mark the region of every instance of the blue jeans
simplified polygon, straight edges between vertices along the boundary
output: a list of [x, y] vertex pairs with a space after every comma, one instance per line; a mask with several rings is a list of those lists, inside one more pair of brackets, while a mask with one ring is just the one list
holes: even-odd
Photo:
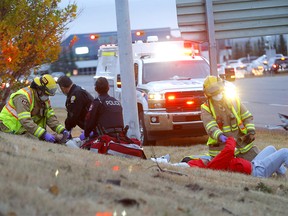
[[283, 148], [279, 150], [278, 150], [273, 146], [268, 146], [262, 150], [252, 161], [252, 175], [256, 177], [269, 177], [275, 172], [278, 174], [284, 174], [286, 173], [286, 169], [283, 164], [287, 164], [285, 165], [288, 166], [288, 150], [287, 148]]

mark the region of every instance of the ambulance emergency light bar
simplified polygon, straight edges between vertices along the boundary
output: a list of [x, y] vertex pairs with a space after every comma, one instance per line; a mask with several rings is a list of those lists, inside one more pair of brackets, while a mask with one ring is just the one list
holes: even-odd
[[133, 52], [135, 56], [140, 57], [152, 57], [175, 58], [181, 56], [194, 56], [197, 54], [199, 54], [198, 45], [191, 42], [183, 41], [173, 41], [155, 42], [143, 43], [143, 41], [137, 41], [137, 42], [133, 44]]

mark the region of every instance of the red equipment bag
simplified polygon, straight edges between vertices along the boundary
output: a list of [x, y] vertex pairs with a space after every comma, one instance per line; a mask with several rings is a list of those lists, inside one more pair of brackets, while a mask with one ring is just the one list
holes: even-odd
[[141, 144], [139, 140], [134, 138], [122, 137], [118, 138], [107, 135], [101, 135], [95, 139], [89, 140], [83, 144], [80, 148], [90, 150], [90, 151], [102, 154], [114, 155], [119, 156], [130, 158], [139, 158], [146, 159], [144, 152], [142, 147], [140, 147]]

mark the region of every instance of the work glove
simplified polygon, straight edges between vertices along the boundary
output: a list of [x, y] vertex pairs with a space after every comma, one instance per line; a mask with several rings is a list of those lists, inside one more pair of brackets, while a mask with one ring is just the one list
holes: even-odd
[[249, 132], [245, 135], [244, 140], [245, 143], [248, 144], [254, 141], [255, 139], [255, 131], [254, 130], [252, 131], [247, 131]]
[[222, 143], [226, 143], [227, 139], [228, 139], [225, 135], [221, 134], [219, 137], [219, 139]]
[[85, 140], [86, 139], [85, 134], [85, 132], [83, 130], [79, 137], [81, 141]]
[[47, 132], [45, 132], [44, 137], [43, 137], [45, 141], [54, 143], [55, 141], [55, 136]]
[[62, 138], [58, 141], [60, 144], [63, 143], [67, 143], [65, 142], [69, 139], [72, 139], [71, 134], [71, 132], [65, 129], [66, 130], [63, 130], [62, 134], [63, 134]]
[[68, 138], [67, 139], [71, 137], [71, 131], [69, 131], [65, 129], [64, 129], [62, 133], [64, 137]]
[[[79, 137], [81, 141], [86, 140], [84, 139], [89, 138], [87, 137], [85, 137], [85, 132], [83, 131]], [[94, 134], [92, 130], [89, 135], [89, 137], [90, 138], [91, 138], [95, 135]]]

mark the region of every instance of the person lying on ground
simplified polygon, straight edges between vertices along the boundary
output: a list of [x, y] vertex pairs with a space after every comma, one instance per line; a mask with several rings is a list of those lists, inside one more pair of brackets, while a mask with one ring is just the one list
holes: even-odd
[[226, 144], [223, 150], [215, 157], [210, 161], [202, 159], [191, 160], [187, 162], [190, 167], [195, 167], [227, 171], [242, 173], [256, 177], [260, 177], [264, 178], [271, 177], [274, 172], [281, 176], [286, 176], [286, 169], [284, 165], [288, 166], [288, 148], [283, 148], [278, 150], [273, 146], [268, 146], [261, 151], [251, 162], [242, 158], [235, 158], [235, 152], [236, 142], [233, 137], [227, 137]]

